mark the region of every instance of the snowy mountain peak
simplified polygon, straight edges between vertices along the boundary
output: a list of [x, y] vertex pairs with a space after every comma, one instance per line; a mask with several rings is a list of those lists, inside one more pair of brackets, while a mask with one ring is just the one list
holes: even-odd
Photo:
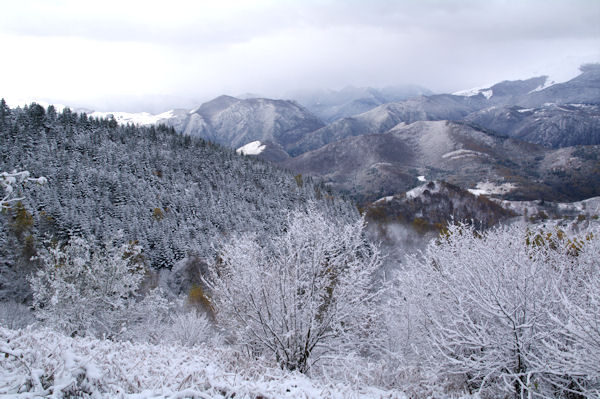
[[470, 97], [477, 96], [481, 94], [482, 95], [488, 99], [493, 95], [493, 91], [488, 86], [484, 87], [477, 87], [469, 89], [459, 91], [452, 93], [453, 95], [466, 97]]

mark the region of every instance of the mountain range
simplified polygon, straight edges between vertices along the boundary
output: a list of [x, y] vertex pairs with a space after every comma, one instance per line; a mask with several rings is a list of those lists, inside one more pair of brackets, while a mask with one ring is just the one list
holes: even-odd
[[443, 121], [419, 121], [408, 125], [401, 123], [385, 133], [356, 136], [335, 142], [283, 162], [283, 167], [296, 172], [320, 177], [331, 187], [354, 197], [361, 202], [369, 202], [383, 196], [404, 192], [418, 185], [419, 176], [432, 180], [444, 180], [464, 188], [476, 188], [478, 184], [491, 183], [495, 188], [487, 194], [498, 194], [507, 199], [524, 200], [544, 198], [550, 200], [579, 200], [600, 194], [600, 146], [568, 147], [555, 150], [498, 135], [465, 123], [441, 120]]
[[220, 96], [191, 110], [178, 109], [156, 115], [114, 113], [114, 117], [122, 123], [139, 121], [143, 124], [165, 124], [182, 133], [236, 149], [254, 142], [255, 151], [240, 151], [273, 162], [293, 172], [321, 177], [329, 185], [353, 196], [360, 201], [371, 201], [381, 196], [400, 193], [416, 186], [418, 176], [443, 180], [471, 189], [486, 183], [513, 188], [497, 195], [510, 199], [529, 199], [578, 200], [598, 194], [598, 146], [600, 142], [600, 64], [582, 65], [580, 75], [566, 82], [556, 83], [543, 76], [522, 80], [501, 82], [488, 87], [447, 94], [432, 94], [426, 89], [415, 86], [384, 90], [349, 88], [338, 91], [308, 91], [297, 93], [297, 101]]
[[311, 112], [327, 123], [330, 123], [342, 118], [351, 116], [368, 111], [380, 105], [392, 102], [396, 102], [405, 100], [422, 95], [429, 95], [433, 94], [430, 90], [420, 86], [414, 85], [402, 85], [377, 89], [369, 87], [355, 87], [349, 86], [339, 90], [304, 90], [289, 93], [287, 97], [294, 99], [305, 107]]

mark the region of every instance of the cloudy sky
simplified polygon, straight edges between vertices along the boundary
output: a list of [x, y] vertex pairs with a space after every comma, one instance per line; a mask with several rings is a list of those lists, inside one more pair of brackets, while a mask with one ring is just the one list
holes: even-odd
[[326, 88], [337, 89], [350, 85], [378, 87], [403, 84], [418, 84], [438, 92], [452, 91], [494, 83], [501, 80], [524, 78], [544, 74], [563, 80], [575, 75], [579, 63], [600, 62], [600, 0], [328, 0], [244, 0], [194, 1], [174, 0], [146, 1], [114, 0], [93, 1], [79, 0], [0, 0], [0, 96], [10, 100], [35, 99], [105, 110], [158, 111], [175, 106], [189, 106], [221, 94], [257, 93], [278, 98], [298, 89]]

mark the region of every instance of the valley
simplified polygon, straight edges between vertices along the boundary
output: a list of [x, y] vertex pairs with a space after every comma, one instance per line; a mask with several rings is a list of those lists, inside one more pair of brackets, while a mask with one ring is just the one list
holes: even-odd
[[[451, 94], [434, 94], [420, 87], [306, 92], [296, 100], [220, 96], [192, 109], [177, 109], [161, 113], [83, 112], [32, 103], [12, 109], [2, 100], [0, 109], [2, 207], [0, 239], [0, 352], [4, 353], [6, 377], [0, 377], [0, 392], [18, 392], [104, 397], [144, 387], [143, 397], [282, 397], [365, 397], [429, 396], [441, 386], [466, 398], [463, 383], [445, 381], [459, 362], [465, 376], [483, 368], [496, 379], [489, 383], [474, 377], [470, 380], [491, 395], [503, 390], [500, 380], [521, 381], [521, 374], [509, 367], [514, 334], [494, 307], [529, 307], [530, 322], [547, 337], [527, 348], [529, 366], [545, 393], [568, 388], [543, 366], [548, 361], [568, 374], [585, 370], [577, 392], [592, 395], [599, 382], [582, 358], [600, 354], [568, 320], [588, 320], [596, 310], [597, 298], [581, 294], [598, 289], [597, 257], [600, 206], [599, 65], [586, 65], [579, 76], [565, 83], [549, 84], [546, 77], [501, 82], [486, 88]], [[493, 347], [503, 369], [491, 372], [487, 348], [473, 353], [462, 346], [462, 337]], [[148, 367], [134, 373], [139, 385], [131, 385], [126, 369], [141, 355]], [[358, 369], [371, 370], [351, 378], [369, 388], [359, 389], [337, 384]], [[515, 301], [512, 284], [536, 284]], [[159, 360], [166, 353], [182, 373], [169, 372]], [[556, 356], [558, 343], [569, 345], [574, 357]], [[43, 359], [35, 354], [47, 338], [59, 349], [44, 349]], [[477, 322], [466, 311], [496, 326], [493, 334]], [[427, 377], [416, 370], [424, 362], [438, 373]], [[159, 384], [155, 369], [169, 375]], [[447, 327], [430, 332], [431, 321]], [[562, 301], [545, 299], [559, 291]], [[55, 382], [64, 377], [72, 381], [63, 386]], [[593, 326], [582, 333], [597, 335]], [[431, 344], [447, 345], [432, 352]], [[43, 371], [29, 373], [29, 365]], [[424, 386], [414, 378], [428, 378]]]

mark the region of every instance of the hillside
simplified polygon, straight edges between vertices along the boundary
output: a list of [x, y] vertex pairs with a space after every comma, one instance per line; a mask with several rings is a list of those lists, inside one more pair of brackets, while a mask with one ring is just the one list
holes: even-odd
[[472, 223], [476, 228], [484, 229], [494, 226], [500, 221], [505, 220], [516, 214], [483, 196], [476, 195], [457, 186], [441, 181], [431, 181], [401, 194], [381, 198], [370, 205], [366, 210], [366, 214], [369, 219], [382, 223], [398, 223], [410, 225], [418, 231], [422, 232], [430, 230], [437, 231], [451, 221]]
[[441, 121], [422, 121], [407, 125], [401, 124], [383, 134], [362, 135], [335, 142], [282, 163], [283, 166], [295, 172], [321, 177], [333, 188], [354, 196], [362, 202], [371, 202], [381, 197], [405, 192], [418, 185], [418, 177], [423, 176], [429, 180], [444, 180], [466, 189], [488, 182], [500, 189], [498, 194], [507, 199], [579, 200], [597, 195], [600, 179], [600, 163], [598, 156], [600, 149], [596, 146], [563, 148], [558, 150], [549, 150], [533, 144], [498, 136], [491, 132], [459, 122]]
[[380, 105], [392, 102], [396, 102], [424, 95], [429, 95], [433, 93], [430, 90], [416, 85], [398, 85], [378, 89], [370, 87], [355, 87], [349, 86], [339, 90], [307, 90], [292, 92], [287, 96], [293, 98], [324, 121], [330, 123], [342, 118], [351, 116], [366, 112]]
[[481, 108], [484, 98], [480, 96], [476, 97], [445, 95], [422, 96], [401, 102], [384, 104], [364, 113], [338, 120], [320, 129], [308, 134], [293, 147], [293, 153], [301, 153], [319, 148], [327, 144], [350, 137], [368, 134], [384, 133], [400, 123], [410, 124], [416, 121], [427, 120], [460, 120], [472, 112]]
[[600, 105], [574, 104], [560, 105], [548, 103], [540, 107], [534, 108], [525, 108], [517, 106], [497, 107], [491, 107], [471, 114], [466, 117], [465, 121], [520, 140], [542, 145], [549, 148], [558, 148], [579, 145], [600, 145]]
[[323, 127], [324, 123], [300, 105], [292, 101], [257, 98], [245, 99], [239, 99], [228, 96], [220, 96], [190, 111], [176, 113], [171, 117], [157, 121], [173, 127], [178, 131], [189, 136], [197, 137], [235, 149], [255, 140], [275, 142], [287, 150], [293, 147], [305, 134]]
[[68, 108], [58, 115], [51, 106], [47, 111], [36, 103], [23, 108], [11, 109], [3, 105], [0, 123], [0, 170], [28, 170], [35, 176], [45, 176], [49, 182], [45, 186], [29, 185], [24, 188], [22, 205], [1, 216], [3, 220], [0, 236], [2, 244], [1, 267], [13, 269], [18, 262], [25, 263], [46, 236], [63, 240], [72, 235], [80, 235], [100, 241], [113, 236], [120, 230], [126, 240], [137, 241], [143, 248], [147, 263], [155, 269], [169, 268], [176, 262], [190, 255], [213, 257], [213, 244], [234, 232], [263, 234], [283, 228], [281, 221], [286, 211], [317, 201], [322, 209], [341, 219], [356, 216], [356, 212], [351, 204], [329, 196], [324, 188], [302, 180], [267, 163], [250, 157], [238, 155], [233, 151], [200, 139], [175, 133], [174, 129], [163, 126], [138, 127], [118, 125], [115, 120], [89, 118], [84, 114], [74, 114]]
[[[324, 397], [337, 398], [370, 399], [385, 394], [387, 398], [401, 399], [406, 396], [397, 389], [382, 390], [375, 387], [356, 387], [346, 384], [339, 384], [290, 372], [241, 359], [236, 351], [225, 347], [217, 348], [200, 345], [192, 347], [172, 344], [152, 345], [145, 343], [116, 342], [90, 338], [68, 337], [47, 329], [38, 329], [13, 331], [0, 326], [0, 342], [4, 343], [0, 351], [6, 357], [0, 365], [0, 393], [16, 397], [22, 396], [23, 391], [29, 391], [29, 397], [56, 397], [131, 398], [143, 399], [158, 398], [207, 398], [222, 399], [235, 397], [248, 398], [296, 398], [319, 399]], [[32, 377], [29, 367], [40, 371], [38, 375]], [[27, 381], [32, 381], [32, 386], [27, 387]]]

